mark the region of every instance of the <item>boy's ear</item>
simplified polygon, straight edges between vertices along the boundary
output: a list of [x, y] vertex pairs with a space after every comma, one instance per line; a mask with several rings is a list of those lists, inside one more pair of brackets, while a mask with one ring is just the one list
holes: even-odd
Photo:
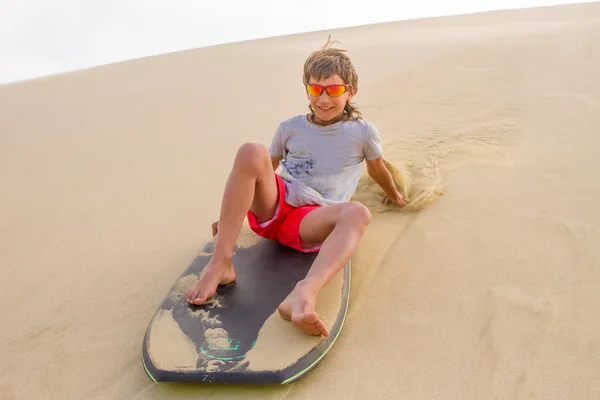
[[352, 87], [352, 89], [350, 91], [350, 99], [357, 94], [358, 90], [358, 84], [356, 87]]

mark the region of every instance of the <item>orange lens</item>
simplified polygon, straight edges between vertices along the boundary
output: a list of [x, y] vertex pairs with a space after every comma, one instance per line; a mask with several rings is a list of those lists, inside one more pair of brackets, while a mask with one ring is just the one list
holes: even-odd
[[329, 96], [334, 97], [338, 97], [344, 94], [347, 88], [343, 85], [333, 85], [328, 87], [327, 88], [327, 92]]
[[321, 86], [316, 85], [312, 84], [308, 84], [307, 86], [307, 90], [310, 96], [317, 97], [321, 96], [323, 89]]

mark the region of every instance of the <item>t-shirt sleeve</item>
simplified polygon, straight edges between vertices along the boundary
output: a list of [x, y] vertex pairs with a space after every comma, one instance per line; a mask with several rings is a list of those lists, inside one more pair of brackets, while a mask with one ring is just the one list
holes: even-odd
[[286, 153], [286, 150], [284, 146], [283, 133], [282, 125], [280, 124], [275, 132], [270, 145], [269, 150], [271, 157], [284, 157]]
[[383, 150], [382, 145], [380, 139], [380, 135], [376, 127], [372, 124], [368, 124], [364, 140], [364, 144], [363, 149], [364, 157], [368, 160], [373, 160], [383, 156]]

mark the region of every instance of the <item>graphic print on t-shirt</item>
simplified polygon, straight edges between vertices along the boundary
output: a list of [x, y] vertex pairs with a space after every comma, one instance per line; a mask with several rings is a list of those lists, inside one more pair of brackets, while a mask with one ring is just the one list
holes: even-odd
[[300, 178], [307, 175], [312, 176], [312, 171], [314, 168], [314, 158], [313, 154], [309, 152], [306, 148], [297, 147], [293, 147], [288, 151], [286, 166], [288, 170], [291, 174], [297, 178]]

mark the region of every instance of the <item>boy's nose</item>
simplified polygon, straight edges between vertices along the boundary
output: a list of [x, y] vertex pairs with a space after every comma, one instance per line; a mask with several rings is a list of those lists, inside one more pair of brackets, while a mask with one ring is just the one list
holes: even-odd
[[317, 105], [327, 105], [330, 103], [330, 99], [328, 95], [327, 95], [324, 90], [323, 93], [319, 97], [317, 101]]

